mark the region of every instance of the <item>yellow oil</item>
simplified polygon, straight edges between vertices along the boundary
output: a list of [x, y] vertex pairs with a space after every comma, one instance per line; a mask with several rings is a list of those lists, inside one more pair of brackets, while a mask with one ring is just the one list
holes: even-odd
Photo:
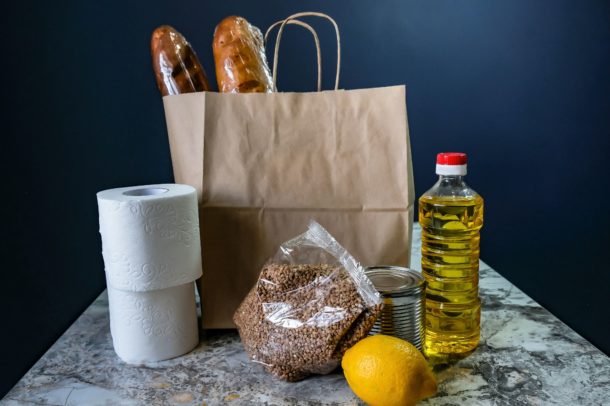
[[478, 291], [479, 274], [480, 232], [483, 222], [483, 199], [477, 194], [470, 197], [422, 196], [419, 201], [419, 219], [422, 229], [422, 271], [427, 282], [426, 295], [426, 329], [425, 352], [432, 363], [450, 362], [464, 357], [476, 349], [480, 335], [480, 301]]

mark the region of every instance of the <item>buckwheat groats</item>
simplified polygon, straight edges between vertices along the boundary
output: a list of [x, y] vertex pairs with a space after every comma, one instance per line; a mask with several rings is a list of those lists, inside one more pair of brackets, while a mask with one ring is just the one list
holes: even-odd
[[367, 335], [381, 309], [381, 303], [367, 306], [353, 279], [343, 266], [326, 264], [285, 264], [271, 263], [263, 267], [259, 280], [239, 307], [234, 316], [244, 346], [253, 361], [263, 364], [270, 373], [289, 381], [297, 381], [311, 374], [327, 374], [337, 367], [344, 352], [359, 340]]

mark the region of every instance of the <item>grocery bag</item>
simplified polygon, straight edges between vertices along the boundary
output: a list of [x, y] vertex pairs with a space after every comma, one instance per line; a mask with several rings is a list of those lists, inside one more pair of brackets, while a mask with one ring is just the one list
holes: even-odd
[[298, 13], [282, 21], [277, 35], [273, 73], [274, 87], [276, 82], [278, 49], [284, 26], [296, 18], [311, 15], [327, 17], [333, 24], [337, 35], [337, 72], [334, 90], [303, 93], [284, 92], [240, 94], [205, 92], [168, 96], [163, 98], [175, 181], [195, 187], [198, 191], [203, 271], [200, 286], [202, 310], [202, 327], [207, 328], [233, 328], [232, 315], [257, 280], [260, 269], [281, 243], [298, 234], [313, 220], [321, 224], [363, 265], [409, 265], [413, 217], [414, 189], [404, 86], [348, 90], [339, 90], [340, 36], [334, 19], [319, 13]]

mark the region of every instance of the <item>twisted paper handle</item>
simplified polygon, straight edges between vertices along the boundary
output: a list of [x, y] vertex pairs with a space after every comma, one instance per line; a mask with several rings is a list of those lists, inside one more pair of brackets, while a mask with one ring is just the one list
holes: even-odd
[[[316, 31], [310, 25], [299, 20], [290, 20], [287, 24], [295, 24], [304, 27], [310, 31], [314, 39], [316, 49], [317, 63], [317, 92], [321, 91], [322, 72], [321, 59], [321, 53], [319, 39]], [[277, 26], [283, 23], [285, 20], [279, 20], [270, 26], [267, 30], [264, 36], [265, 47], [266, 45], [269, 33]], [[274, 90], [277, 90], [275, 86], [275, 80], [273, 80], [273, 84]]]
[[317, 34], [313, 28], [306, 24], [296, 19], [300, 17], [311, 16], [324, 18], [330, 21], [333, 25], [335, 30], [337, 42], [337, 65], [334, 90], [338, 90], [339, 86], [340, 70], [341, 50], [340, 35], [338, 26], [334, 19], [326, 14], [318, 12], [300, 12], [292, 15], [281, 21], [279, 21], [270, 26], [265, 35], [265, 39], [266, 39], [271, 29], [280, 24], [275, 45], [273, 63], [272, 80], [274, 91], [277, 91], [276, 83], [280, 41], [285, 25], [298, 21], [293, 23], [309, 29], [312, 33], [316, 42], [316, 46], [318, 59], [318, 91], [321, 91], [321, 60], [319, 42], [317, 39]]

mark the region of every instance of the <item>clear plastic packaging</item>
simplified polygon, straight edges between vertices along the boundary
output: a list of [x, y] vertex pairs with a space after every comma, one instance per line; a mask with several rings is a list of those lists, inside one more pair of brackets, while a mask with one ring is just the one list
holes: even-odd
[[282, 244], [275, 256], [264, 266], [257, 282], [233, 316], [243, 344], [252, 361], [263, 364], [268, 372], [288, 381], [297, 381], [311, 374], [327, 374], [337, 367], [345, 351], [361, 339], [367, 336], [382, 308], [382, 299], [366, 275], [362, 266], [319, 224], [312, 221], [304, 234]]

